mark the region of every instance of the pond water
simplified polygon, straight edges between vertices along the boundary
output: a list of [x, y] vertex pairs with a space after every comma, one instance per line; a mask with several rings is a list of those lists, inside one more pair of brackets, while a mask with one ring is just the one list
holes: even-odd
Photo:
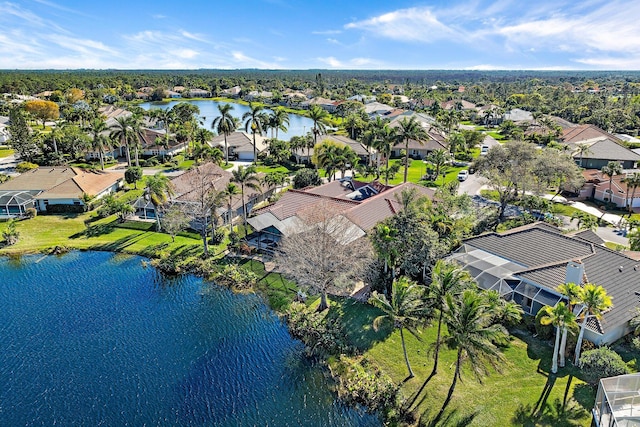
[[238, 295], [193, 276], [167, 278], [151, 267], [144, 267], [142, 258], [101, 252], [74, 252], [61, 256], [26, 256], [19, 259], [0, 258], [0, 426], [58, 425], [114, 426], [118, 425], [259, 426], [370, 426], [381, 425], [375, 416], [344, 406], [334, 396], [322, 371], [309, 365], [303, 356], [301, 343], [292, 339], [283, 323], [256, 295]]
[[[156, 103], [146, 102], [139, 105], [144, 109], [149, 110], [154, 108], [169, 109], [181, 102], [187, 102], [197, 106], [200, 110], [199, 118], [202, 120], [202, 127], [211, 130], [211, 125], [214, 119], [220, 115], [218, 111], [218, 105], [229, 103], [209, 100], [185, 100], [183, 101], [177, 100], [168, 102]], [[278, 131], [278, 139], [284, 140], [288, 141], [292, 136], [303, 136], [313, 128], [313, 121], [306, 117], [294, 114], [289, 114], [289, 123], [287, 132]], [[234, 106], [231, 114], [241, 120], [243, 114], [250, 110], [248, 106], [235, 103], [230, 104]], [[271, 130], [266, 136], [271, 137]], [[244, 125], [241, 121], [241, 126], [244, 130]]]

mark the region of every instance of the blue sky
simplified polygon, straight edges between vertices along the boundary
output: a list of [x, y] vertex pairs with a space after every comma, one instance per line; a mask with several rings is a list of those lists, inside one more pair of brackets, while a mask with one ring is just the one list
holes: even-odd
[[88, 68], [150, 69], [247, 68], [294, 69], [602, 69], [610, 70], [640, 69], [640, 0], [531, 1], [515, 0], [420, 1], [294, 0], [157, 0], [149, 1], [127, 0], [98, 1], [88, 0], [0, 0], [0, 69], [65, 69]]

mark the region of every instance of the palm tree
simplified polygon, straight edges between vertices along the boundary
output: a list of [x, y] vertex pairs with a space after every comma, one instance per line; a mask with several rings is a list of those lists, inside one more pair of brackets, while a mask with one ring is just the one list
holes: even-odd
[[[572, 282], [568, 282], [558, 286], [558, 291], [568, 298], [568, 303], [567, 307], [572, 314], [575, 306], [580, 300], [580, 295], [582, 288], [578, 285]], [[562, 332], [562, 336], [560, 344], [559, 353], [559, 367], [565, 367], [566, 340], [567, 342], [568, 329], [566, 325], [565, 325]]]
[[424, 306], [422, 298], [423, 292], [417, 284], [404, 277], [401, 277], [392, 284], [392, 290], [391, 301], [387, 300], [386, 296], [374, 291], [369, 303], [381, 310], [384, 314], [375, 318], [373, 322], [373, 327], [377, 331], [381, 322], [387, 319], [393, 323], [394, 328], [399, 329], [405, 362], [408, 370], [408, 377], [413, 379], [414, 375], [408, 357], [404, 336], [404, 329], [406, 329], [413, 335], [420, 340], [419, 332], [416, 328], [424, 314]]
[[330, 115], [326, 111], [317, 105], [312, 105], [309, 111], [309, 117], [313, 122], [313, 137], [314, 147], [317, 143], [317, 135], [326, 133], [326, 126], [323, 121]]
[[472, 280], [468, 272], [459, 267], [457, 264], [451, 263], [444, 260], [437, 260], [433, 268], [431, 275], [431, 283], [429, 287], [429, 296], [433, 302], [433, 306], [438, 310], [438, 323], [434, 354], [434, 365], [430, 376], [437, 374], [439, 355], [439, 351], [441, 343], [441, 329], [446, 307], [446, 300], [449, 295], [456, 295], [462, 292]]
[[605, 175], [609, 176], [609, 202], [613, 203], [612, 183], [614, 176], [622, 173], [623, 169], [620, 163], [615, 161], [609, 161], [606, 165], [602, 167], [601, 172]]
[[161, 229], [159, 212], [162, 207], [174, 193], [174, 189], [173, 184], [168, 177], [161, 172], [157, 172], [155, 175], [147, 177], [146, 184], [147, 184], [145, 192], [154, 206], [156, 215], [157, 225], [157, 232]]
[[404, 177], [404, 182], [407, 182], [408, 176], [408, 165], [409, 153], [408, 146], [410, 141], [413, 140], [422, 145], [423, 144], [423, 140], [427, 138], [427, 133], [421, 125], [416, 119], [415, 116], [408, 118], [404, 118], [399, 122], [399, 126], [397, 131], [398, 135], [398, 139], [405, 141], [405, 154]]
[[436, 169], [436, 178], [440, 176], [440, 170], [446, 163], [449, 159], [449, 155], [445, 149], [436, 149], [431, 152], [427, 157], [427, 161], [434, 165]]
[[[254, 156], [253, 163], [256, 164], [257, 160], [256, 132], [262, 134], [264, 126], [264, 118], [261, 112], [264, 108], [264, 107], [250, 103], [249, 106], [250, 110], [243, 114], [242, 119], [244, 121], [245, 129], [247, 132], [251, 131], [253, 138], [253, 146]], [[245, 222], [246, 220], [246, 214], [245, 216]]]
[[165, 132], [164, 136], [165, 142], [165, 146], [169, 145], [170, 124], [174, 123], [176, 118], [173, 109], [164, 109], [158, 108], [150, 111], [150, 116], [154, 118], [156, 122], [161, 122], [163, 126]]
[[314, 154], [316, 158], [317, 167], [325, 169], [328, 180], [331, 181], [336, 171], [340, 168], [341, 162], [343, 162], [341, 147], [332, 143], [326, 143], [316, 146]]
[[236, 124], [235, 118], [231, 115], [230, 111], [234, 108], [232, 104], [219, 104], [218, 108], [220, 115], [213, 120], [211, 127], [219, 134], [224, 135], [224, 149], [225, 165], [228, 165], [228, 153], [227, 138], [234, 130], [235, 132]]
[[576, 149], [576, 153], [580, 155], [580, 167], [584, 167], [583, 162], [583, 156], [592, 153], [590, 149], [590, 146], [586, 144], [578, 144], [577, 148]]
[[562, 330], [565, 328], [569, 329], [574, 327], [575, 323], [575, 316], [567, 307], [564, 302], [558, 302], [554, 307], [548, 306], [542, 307], [543, 314], [539, 321], [543, 325], [553, 325], [556, 329], [556, 334], [554, 347], [553, 351], [551, 372], [554, 374], [558, 372], [558, 358], [560, 341]]
[[262, 183], [266, 185], [270, 189], [277, 189], [278, 186], [284, 185], [287, 179], [287, 174], [283, 172], [271, 172], [266, 174], [262, 179]]
[[135, 160], [136, 166], [139, 166], [139, 158], [140, 142], [142, 139], [142, 117], [134, 114], [126, 119], [131, 129], [130, 137], [133, 144], [135, 156]]
[[584, 332], [587, 322], [590, 318], [594, 318], [600, 320], [604, 311], [608, 310], [612, 305], [612, 301], [610, 297], [602, 286], [590, 283], [586, 283], [581, 290], [579, 297], [580, 303], [583, 306], [579, 313], [582, 318], [580, 325], [580, 331], [577, 340], [575, 351], [575, 357], [574, 364], [578, 366], [580, 355]]
[[481, 381], [482, 376], [488, 374], [488, 364], [496, 370], [500, 370], [500, 364], [506, 360], [495, 344], [506, 341], [508, 334], [503, 325], [491, 324], [491, 315], [483, 298], [476, 290], [467, 289], [458, 297], [449, 294], [446, 299], [445, 320], [447, 327], [448, 334], [445, 340], [448, 347], [457, 349], [457, 353], [453, 380], [441, 409], [432, 422], [432, 425], [437, 425], [450, 401], [456, 386], [457, 380], [461, 378], [463, 362], [467, 362], [478, 380]]
[[635, 197], [636, 188], [640, 187], [640, 173], [633, 173], [633, 174], [624, 179], [627, 187], [627, 196], [628, 196], [629, 190], [631, 190], [631, 195], [630, 202], [628, 197], [627, 198], [627, 205], [629, 213], [629, 218], [633, 211], [633, 201]]
[[99, 117], [95, 117], [90, 123], [89, 127], [87, 129], [92, 136], [92, 149], [99, 151], [99, 158], [102, 170], [104, 170], [104, 166], [105, 136], [102, 134], [108, 130], [106, 123], [103, 118]]
[[272, 130], [275, 130], [275, 138], [278, 139], [278, 131], [281, 130], [284, 132], [286, 132], [290, 123], [289, 114], [282, 108], [277, 108], [271, 109], [271, 113], [269, 116], [269, 125]]
[[236, 184], [230, 181], [222, 192], [227, 199], [228, 203], [228, 217], [230, 232], [233, 232], [233, 222], [232, 209], [233, 199], [235, 195], [240, 194], [240, 190]]
[[131, 167], [131, 163], [130, 148], [129, 143], [132, 139], [133, 130], [130, 125], [129, 121], [127, 117], [119, 117], [115, 119], [115, 124], [111, 128], [110, 138], [120, 141], [121, 144], [125, 146], [125, 153], [128, 167]]
[[[389, 160], [394, 146], [398, 140], [398, 136], [396, 128], [385, 125], [379, 132], [375, 148], [380, 154], [384, 155], [386, 164], [385, 165], [386, 170], [389, 170]], [[388, 185], [388, 173], [385, 177], [385, 184]], [[379, 175], [379, 160], [378, 162], [377, 169]]]
[[245, 187], [251, 188], [257, 191], [260, 191], [259, 183], [260, 181], [257, 175], [255, 166], [251, 166], [245, 167], [241, 165], [236, 169], [232, 171], [233, 176], [231, 180], [233, 182], [240, 184], [242, 201], [243, 207], [243, 214], [244, 224], [246, 224], [247, 218], [247, 211], [245, 199]]

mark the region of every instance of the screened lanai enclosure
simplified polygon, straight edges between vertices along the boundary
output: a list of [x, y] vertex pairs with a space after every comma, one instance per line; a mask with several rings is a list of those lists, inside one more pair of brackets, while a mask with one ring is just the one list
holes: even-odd
[[35, 208], [35, 204], [34, 197], [41, 191], [0, 191], [0, 218], [11, 218], [25, 216], [28, 208]]
[[501, 296], [507, 300], [512, 300], [522, 306], [526, 314], [534, 315], [545, 305], [553, 306], [558, 302], [562, 300], [562, 296], [539, 286], [527, 281], [517, 273], [528, 270], [524, 266], [477, 248], [464, 244], [448, 258], [455, 261], [475, 279], [479, 287], [488, 290], [494, 290], [499, 292]]
[[623, 375], [601, 379], [600, 382], [593, 411], [593, 424], [598, 427], [633, 427], [640, 426], [640, 373]]

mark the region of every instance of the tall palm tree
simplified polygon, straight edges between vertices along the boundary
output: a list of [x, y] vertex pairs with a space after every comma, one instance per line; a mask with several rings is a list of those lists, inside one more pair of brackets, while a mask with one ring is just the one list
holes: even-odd
[[222, 191], [224, 196], [228, 202], [228, 216], [229, 226], [230, 232], [233, 232], [233, 220], [232, 209], [233, 199], [235, 195], [240, 194], [241, 191], [235, 183], [231, 182], [227, 184], [227, 185], [223, 191]]
[[89, 126], [87, 130], [91, 134], [92, 138], [92, 149], [99, 151], [99, 158], [101, 166], [101, 170], [104, 170], [104, 161], [105, 141], [106, 137], [102, 134], [107, 131], [108, 127], [105, 121], [102, 117], [96, 117], [91, 121]]
[[127, 118], [128, 123], [131, 130], [131, 144], [133, 145], [135, 156], [135, 162], [136, 166], [139, 166], [139, 151], [141, 147], [142, 135], [143, 130], [142, 117], [138, 115], [134, 114]]
[[393, 323], [394, 328], [399, 329], [405, 362], [408, 370], [408, 377], [412, 378], [415, 376], [410, 364], [407, 352], [404, 335], [404, 329], [406, 329], [413, 335], [420, 340], [419, 332], [416, 328], [424, 314], [424, 304], [422, 298], [423, 292], [417, 284], [404, 277], [401, 277], [392, 284], [391, 300], [389, 301], [386, 296], [374, 291], [369, 303], [378, 308], [384, 313], [373, 320], [373, 328], [377, 331], [382, 321], [389, 320]]
[[[253, 163], [257, 164], [257, 158], [256, 133], [262, 134], [264, 126], [264, 117], [262, 113], [261, 113], [264, 107], [250, 103], [249, 106], [250, 110], [243, 114], [242, 119], [244, 122], [245, 129], [247, 132], [251, 131], [253, 138], [253, 146], [254, 156]], [[246, 222], [246, 215], [245, 220]]]
[[168, 177], [161, 172], [157, 172], [155, 175], [146, 177], [146, 194], [154, 206], [156, 215], [157, 224], [156, 224], [158, 232], [161, 228], [159, 212], [162, 207], [174, 193], [174, 188], [173, 184]]
[[[580, 302], [580, 296], [582, 288], [578, 285], [571, 282], [558, 285], [558, 291], [566, 297], [568, 301], [567, 308], [573, 313], [575, 305]], [[559, 367], [564, 367], [565, 365], [566, 344], [568, 332], [568, 327], [565, 325], [562, 332], [562, 336], [559, 351]]]
[[170, 125], [174, 123], [176, 119], [175, 114], [173, 110], [168, 108], [164, 109], [158, 108], [150, 111], [150, 116], [156, 120], [156, 123], [161, 122], [164, 130], [165, 147], [169, 145]]
[[609, 161], [606, 165], [602, 167], [601, 172], [609, 177], [609, 201], [613, 203], [612, 183], [614, 176], [622, 173], [623, 169], [620, 163], [615, 161]]
[[128, 166], [131, 167], [130, 142], [132, 139], [133, 131], [130, 125], [129, 121], [127, 117], [119, 117], [115, 119], [116, 123], [111, 127], [110, 138], [120, 141], [121, 145], [125, 146], [125, 153]]
[[580, 155], [580, 167], [584, 167], [583, 162], [583, 156], [592, 153], [590, 149], [590, 146], [586, 144], [578, 144], [576, 149], [576, 153]]
[[[624, 179], [627, 187], [627, 205], [629, 213], [629, 218], [633, 211], [633, 201], [635, 197], [636, 188], [640, 187], [640, 173], [633, 173], [633, 174]], [[631, 196], [630, 201], [628, 195], [631, 189]]]
[[445, 149], [436, 149], [431, 152], [427, 157], [427, 161], [434, 165], [436, 169], [436, 180], [440, 173], [441, 169], [446, 163], [449, 159], [449, 155]]
[[218, 108], [220, 115], [213, 120], [211, 127], [220, 135], [220, 134], [224, 135], [224, 147], [225, 165], [228, 165], [228, 151], [227, 138], [236, 128], [236, 120], [230, 113], [234, 108], [232, 104], [219, 104]]
[[290, 123], [289, 114], [282, 108], [278, 107], [271, 110], [271, 114], [269, 116], [269, 125], [272, 130], [275, 130], [275, 138], [278, 139], [278, 134], [279, 130], [286, 132]]
[[260, 181], [257, 175], [255, 166], [251, 166], [245, 167], [241, 165], [237, 169], [232, 171], [233, 175], [231, 181], [239, 184], [241, 189], [241, 193], [243, 208], [243, 215], [244, 223], [246, 226], [247, 216], [247, 211], [245, 197], [245, 188], [247, 187], [255, 190], [260, 191], [259, 183]]
[[326, 126], [323, 121], [329, 116], [328, 112], [323, 109], [317, 105], [312, 105], [309, 111], [309, 117], [313, 122], [313, 129], [312, 127], [314, 147], [317, 143], [317, 137], [318, 135], [326, 133]]
[[274, 188], [274, 190], [278, 188], [278, 186], [284, 185], [287, 179], [287, 174], [283, 172], [271, 172], [264, 175], [262, 179], [262, 183], [266, 185], [270, 190]]
[[335, 144], [325, 143], [318, 146], [314, 154], [316, 157], [317, 167], [325, 169], [328, 180], [331, 181], [336, 172], [339, 168], [341, 161], [341, 147]]
[[476, 290], [467, 289], [458, 297], [449, 294], [446, 299], [445, 320], [448, 336], [444, 339], [448, 347], [457, 349], [455, 368], [452, 383], [442, 407], [432, 422], [435, 426], [441, 418], [453, 395], [457, 382], [461, 378], [463, 362], [467, 362], [478, 380], [488, 373], [488, 365], [492, 366], [496, 370], [500, 370], [500, 364], [506, 359], [495, 344], [507, 341], [508, 334], [503, 326], [498, 324], [491, 324], [492, 315], [488, 310], [484, 299]]
[[546, 306], [542, 308], [543, 312], [540, 322], [543, 325], [553, 325], [556, 329], [556, 334], [554, 347], [553, 351], [551, 372], [554, 374], [558, 372], [558, 360], [560, 341], [563, 328], [571, 329], [575, 327], [575, 316], [567, 307], [564, 302], [558, 302], [554, 307]]
[[420, 123], [416, 120], [415, 116], [408, 118], [404, 118], [399, 122], [399, 126], [397, 131], [399, 139], [405, 141], [405, 154], [404, 177], [404, 182], [407, 182], [408, 176], [408, 167], [409, 151], [408, 146], [410, 141], [413, 140], [422, 145], [424, 140], [427, 138], [427, 133]]
[[434, 353], [434, 363], [431, 376], [437, 374], [440, 347], [441, 343], [441, 332], [442, 324], [446, 308], [446, 301], [448, 296], [460, 294], [468, 285], [472, 281], [471, 277], [467, 271], [460, 268], [457, 264], [451, 263], [441, 259], [436, 262], [432, 270], [431, 277], [431, 283], [429, 287], [429, 296], [433, 303], [434, 308], [438, 310], [437, 332]]
[[590, 318], [601, 319], [603, 312], [609, 309], [612, 305], [612, 300], [605, 290], [602, 286], [590, 283], [586, 283], [583, 287], [579, 296], [580, 304], [583, 306], [579, 314], [582, 318], [580, 325], [580, 331], [577, 340], [575, 350], [575, 357], [574, 364], [577, 365], [579, 364], [580, 355], [584, 332], [587, 322]]
[[[375, 147], [377, 151], [385, 157], [385, 166], [386, 170], [389, 170], [389, 162], [392, 150], [394, 146], [398, 140], [398, 136], [396, 128], [385, 125], [379, 132], [377, 136], [377, 142]], [[385, 184], [388, 185], [388, 179], [389, 177], [387, 173], [385, 176]], [[377, 172], [379, 176], [379, 160], [377, 166]]]

